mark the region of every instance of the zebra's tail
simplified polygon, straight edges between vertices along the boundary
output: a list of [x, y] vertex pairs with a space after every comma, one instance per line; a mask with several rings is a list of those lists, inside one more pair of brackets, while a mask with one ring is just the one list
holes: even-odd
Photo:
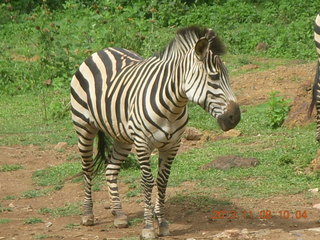
[[94, 158], [94, 167], [92, 175], [92, 179], [93, 178], [98, 175], [101, 171], [105, 170], [106, 166], [108, 162], [108, 153], [109, 153], [113, 143], [112, 139], [108, 136], [106, 136], [104, 132], [100, 131], [98, 133], [98, 138], [97, 153], [95, 157]]
[[310, 119], [313, 110], [315, 106], [315, 104], [317, 100], [319, 87], [320, 81], [320, 72], [319, 67], [320, 69], [320, 64], [318, 60], [316, 74], [314, 80], [312, 91], [312, 100], [309, 107], [308, 112], [308, 116]]

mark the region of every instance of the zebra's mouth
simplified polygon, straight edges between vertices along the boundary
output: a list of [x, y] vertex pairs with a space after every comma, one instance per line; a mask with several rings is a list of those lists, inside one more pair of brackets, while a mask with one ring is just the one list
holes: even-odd
[[226, 112], [225, 112], [216, 118], [220, 127], [223, 131], [227, 131], [235, 127], [239, 122], [241, 118], [241, 114], [240, 109], [238, 104], [232, 101], [228, 104]]

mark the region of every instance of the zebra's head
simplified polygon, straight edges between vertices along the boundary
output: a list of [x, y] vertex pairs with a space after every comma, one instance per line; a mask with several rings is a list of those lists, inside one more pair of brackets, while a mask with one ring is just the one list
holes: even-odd
[[184, 84], [184, 90], [189, 100], [199, 105], [214, 117], [216, 118], [222, 130], [226, 131], [235, 127], [240, 120], [241, 116], [239, 105], [237, 103], [236, 98], [231, 88], [227, 70], [224, 64], [220, 59], [220, 55], [224, 53], [224, 48], [222, 43], [211, 29], [200, 29], [196, 27], [190, 29], [193, 33], [186, 34], [185, 32], [179, 33], [193, 39], [193, 48], [192, 45], [188, 55], [189, 62], [190, 64], [186, 72]]

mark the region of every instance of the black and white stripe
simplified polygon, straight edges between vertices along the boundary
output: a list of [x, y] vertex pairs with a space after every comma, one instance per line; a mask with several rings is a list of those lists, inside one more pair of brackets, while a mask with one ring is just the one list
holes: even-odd
[[[118, 191], [117, 178], [121, 164], [134, 146], [136, 150], [142, 174], [141, 181], [144, 192], [144, 220], [145, 226], [142, 232], [142, 237], [151, 239], [155, 236], [153, 224], [153, 213], [158, 220], [160, 235], [169, 235], [168, 224], [164, 216], [165, 193], [171, 165], [180, 145], [180, 139], [188, 121], [187, 101], [191, 101], [198, 104], [214, 117], [216, 117], [222, 129], [227, 130], [236, 126], [240, 119], [240, 110], [230, 86], [227, 71], [219, 55], [223, 54], [223, 44], [211, 29], [196, 27], [188, 27], [178, 31], [174, 40], [161, 52], [149, 58], [145, 59], [130, 51], [118, 48], [108, 48], [93, 54], [81, 65], [73, 77], [71, 84], [71, 95], [72, 117], [79, 140], [78, 146], [81, 155], [85, 182], [85, 192], [83, 225], [92, 225], [94, 220], [92, 209], [91, 182], [95, 166], [93, 158], [93, 140], [97, 134], [102, 142], [104, 135], [111, 137], [114, 141], [113, 147], [109, 153], [106, 174], [111, 203], [112, 212], [115, 216], [114, 224], [118, 227], [127, 227], [127, 218], [122, 209]], [[159, 151], [158, 177], [155, 181], [152, 175], [150, 163], [150, 154], [156, 147]], [[152, 187], [157, 184], [158, 196], [153, 210], [151, 198]], [[103, 154], [103, 144], [99, 144], [99, 152]]]
[[316, 73], [314, 80], [312, 96], [312, 101], [309, 110], [309, 114], [310, 116], [314, 106], [315, 106], [316, 110], [316, 121], [317, 125], [316, 130], [316, 138], [320, 143], [320, 14], [318, 14], [315, 21], [314, 28], [314, 39], [318, 56], [317, 66]]

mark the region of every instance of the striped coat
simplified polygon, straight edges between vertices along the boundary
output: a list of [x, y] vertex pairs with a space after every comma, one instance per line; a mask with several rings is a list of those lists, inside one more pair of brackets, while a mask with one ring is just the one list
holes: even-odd
[[[105, 136], [112, 138], [114, 142], [107, 161], [106, 174], [110, 197], [112, 213], [115, 217], [114, 223], [116, 227], [127, 227], [127, 217], [122, 209], [118, 190], [117, 179], [121, 164], [134, 146], [136, 150], [142, 173], [141, 182], [144, 192], [144, 228], [142, 232], [142, 238], [154, 238], [153, 215], [157, 218], [160, 235], [169, 235], [169, 229], [164, 214], [165, 193], [171, 165], [180, 145], [180, 139], [185, 129], [188, 119], [187, 102], [191, 101], [197, 104], [218, 120], [219, 125], [224, 131], [236, 126], [240, 119], [240, 110], [230, 86], [228, 74], [220, 56], [224, 52], [223, 44], [211, 29], [196, 27], [188, 27], [178, 31], [175, 39], [161, 52], [149, 58], [145, 59], [130, 51], [118, 48], [108, 48], [93, 54], [81, 65], [73, 77], [71, 84], [71, 95], [72, 117], [79, 140], [78, 146], [82, 159], [82, 164], [85, 182], [85, 192], [83, 225], [92, 225], [94, 220], [92, 209], [91, 181], [93, 176], [95, 167], [104, 156], [105, 142]], [[151, 170], [150, 161], [151, 152], [156, 148], [159, 152], [158, 177], [154, 180]], [[158, 193], [154, 210], [151, 201], [152, 187], [157, 184]], [[97, 158], [93, 159], [93, 140], [97, 134], [99, 138]]]

